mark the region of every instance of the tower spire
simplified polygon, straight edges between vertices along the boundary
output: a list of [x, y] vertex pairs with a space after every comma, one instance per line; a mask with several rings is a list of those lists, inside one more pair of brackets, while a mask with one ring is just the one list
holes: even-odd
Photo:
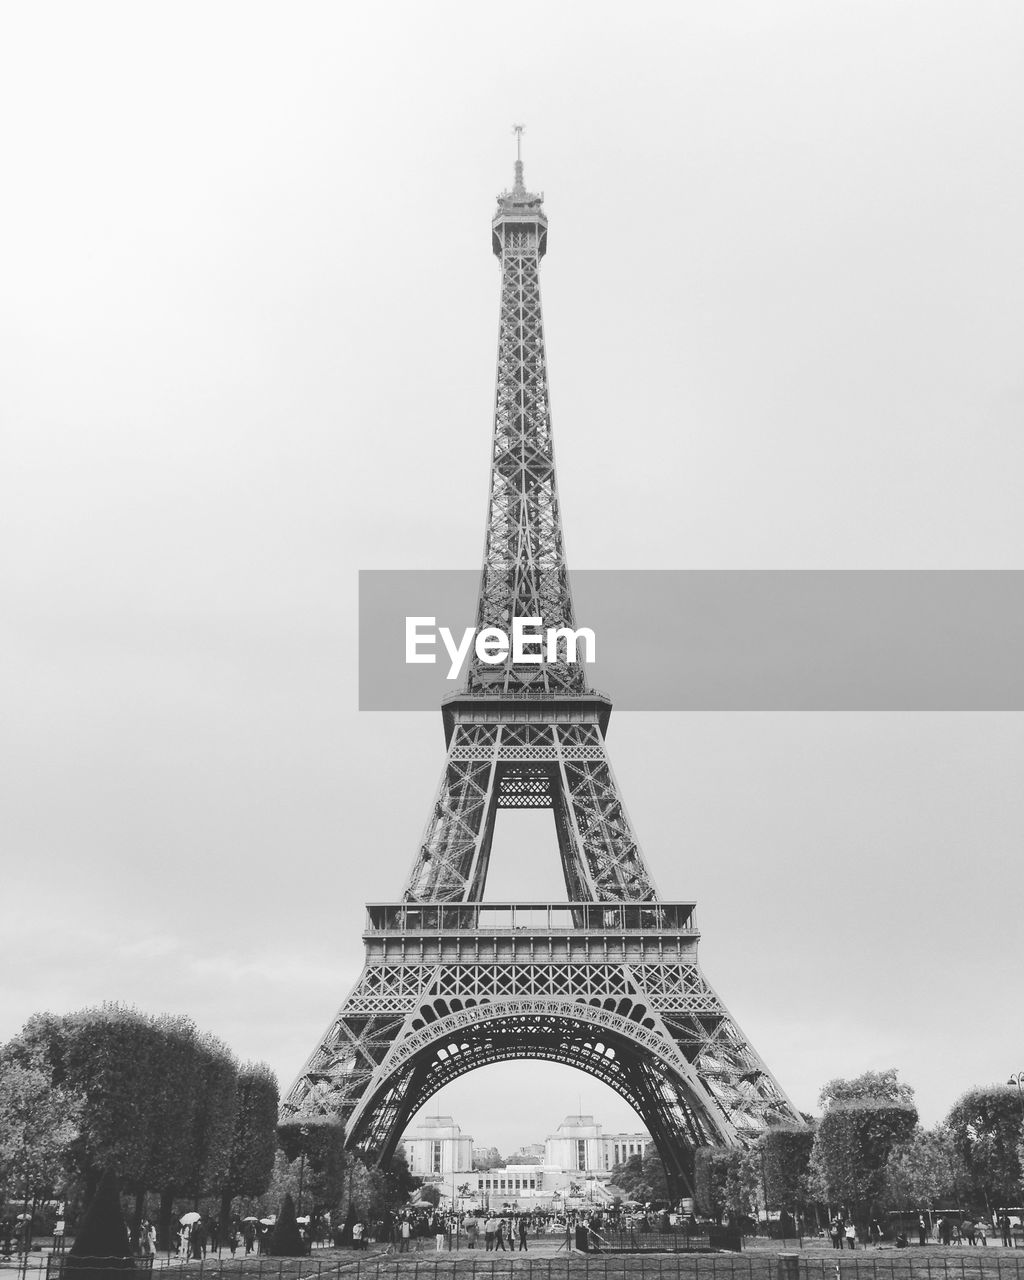
[[[541, 195], [527, 191], [523, 185], [521, 147], [522, 124], [514, 125], [517, 151], [515, 188], [500, 196], [492, 225], [492, 248], [500, 262], [502, 275], [489, 508], [477, 619], [478, 630], [509, 627], [513, 618], [541, 618], [542, 628], [575, 629], [574, 611], [565, 557], [555, 469], [538, 267], [547, 249], [547, 222]], [[577, 663], [516, 664], [511, 655], [502, 667], [473, 657], [466, 691], [475, 695], [510, 693], [542, 697], [557, 693], [581, 696], [589, 692], [583, 667]]]

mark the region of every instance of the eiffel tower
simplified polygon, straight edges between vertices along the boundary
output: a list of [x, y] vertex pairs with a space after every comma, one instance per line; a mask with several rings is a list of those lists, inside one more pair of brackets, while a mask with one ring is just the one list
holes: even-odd
[[[693, 1149], [703, 1145], [747, 1146], [771, 1121], [802, 1119], [707, 981], [698, 963], [695, 903], [660, 900], [623, 804], [604, 745], [612, 702], [588, 686], [584, 667], [567, 649], [555, 663], [490, 665], [474, 657], [464, 689], [441, 706], [448, 759], [401, 901], [367, 906], [364, 970], [282, 1103], [282, 1116], [327, 1115], [345, 1123], [346, 1145], [368, 1160], [389, 1158], [413, 1114], [439, 1089], [469, 1071], [509, 1059], [538, 1059], [574, 1066], [612, 1087], [640, 1114], [657, 1146], [676, 1194], [693, 1194]], [[525, 189], [519, 125], [513, 188], [499, 195], [491, 242], [501, 267], [501, 301], [488, 521], [476, 624], [508, 631], [512, 617], [541, 618], [545, 627], [576, 628], [557, 496], [539, 282], [548, 226], [541, 196]], [[552, 809], [567, 897], [563, 902], [483, 903], [497, 810], [523, 807]]]

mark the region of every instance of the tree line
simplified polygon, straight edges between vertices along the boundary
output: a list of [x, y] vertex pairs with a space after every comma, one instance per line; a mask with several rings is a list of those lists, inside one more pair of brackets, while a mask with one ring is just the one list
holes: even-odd
[[912, 1088], [898, 1080], [898, 1071], [891, 1069], [827, 1083], [820, 1094], [821, 1117], [805, 1117], [805, 1125], [771, 1125], [751, 1149], [744, 1151], [715, 1147], [698, 1150], [695, 1162], [695, 1196], [699, 1209], [720, 1222], [726, 1216], [736, 1222], [763, 1209], [805, 1215], [819, 1206], [845, 1209], [866, 1235], [869, 1222], [890, 1212], [956, 1207], [991, 1214], [997, 1209], [1020, 1203], [1024, 1136], [1024, 1110], [1018, 1090], [1005, 1084], [968, 1089], [938, 1126], [928, 1130], [920, 1125]]
[[[0, 1052], [0, 1187], [6, 1200], [31, 1204], [52, 1198], [88, 1203], [108, 1170], [128, 1200], [135, 1233], [152, 1196], [161, 1248], [169, 1242], [174, 1206], [200, 1207], [227, 1225], [234, 1204], [273, 1211], [288, 1194], [312, 1211], [378, 1216], [404, 1202], [415, 1183], [401, 1152], [384, 1168], [367, 1168], [344, 1152], [344, 1128], [329, 1119], [305, 1118], [278, 1124], [278, 1083], [266, 1063], [238, 1063], [227, 1046], [183, 1016], [152, 1016], [114, 1004], [61, 1016], [38, 1014]], [[862, 1226], [886, 1211], [958, 1206], [991, 1211], [1020, 1202], [1023, 1149], [1021, 1096], [1011, 1085], [974, 1088], [963, 1095], [940, 1126], [922, 1129], [911, 1089], [891, 1070], [828, 1083], [819, 1095], [823, 1113], [801, 1125], [772, 1125], [748, 1151], [710, 1146], [695, 1154], [695, 1197], [700, 1210], [717, 1220], [739, 1220], [763, 1209], [803, 1214], [818, 1205], [841, 1206]], [[614, 1171], [614, 1182], [638, 1200], [668, 1199], [667, 1179], [652, 1146]]]
[[110, 1004], [65, 1015], [39, 1014], [30, 1019], [19, 1035], [0, 1048], [0, 1194], [34, 1213], [36, 1205], [54, 1199], [67, 1201], [71, 1214], [94, 1201], [104, 1175], [127, 1208], [134, 1239], [144, 1214], [156, 1223], [159, 1247], [168, 1247], [176, 1210], [198, 1209], [227, 1228], [234, 1214], [275, 1213], [288, 1197], [315, 1215], [330, 1211], [333, 1221], [381, 1215], [389, 1208], [405, 1202], [415, 1183], [400, 1149], [385, 1168], [369, 1168], [344, 1152], [344, 1127], [328, 1118], [310, 1117], [278, 1124], [279, 1092], [275, 1075], [264, 1062], [239, 1063], [224, 1043], [182, 1016], [153, 1016], [121, 1005]]
[[43, 1014], [33, 1017], [18, 1036], [0, 1049], [0, 1173], [9, 1197], [37, 1201], [69, 1189], [90, 1203], [105, 1170], [115, 1171], [122, 1193], [134, 1198], [133, 1227], [136, 1232], [149, 1194], [159, 1197], [158, 1231], [166, 1242], [174, 1201], [216, 1196], [227, 1206], [235, 1196], [259, 1194], [267, 1185], [275, 1160], [278, 1090], [275, 1074], [263, 1063], [239, 1064], [227, 1046], [183, 1016], [152, 1016], [115, 1004], [61, 1016]]

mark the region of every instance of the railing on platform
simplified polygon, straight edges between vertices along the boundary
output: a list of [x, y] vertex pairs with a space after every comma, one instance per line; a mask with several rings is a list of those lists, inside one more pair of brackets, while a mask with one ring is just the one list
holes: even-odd
[[612, 903], [594, 902], [565, 903], [494, 903], [472, 904], [410, 903], [370, 904], [367, 908], [366, 932], [370, 934], [436, 932], [451, 933], [480, 932], [595, 933], [696, 932], [693, 902]]

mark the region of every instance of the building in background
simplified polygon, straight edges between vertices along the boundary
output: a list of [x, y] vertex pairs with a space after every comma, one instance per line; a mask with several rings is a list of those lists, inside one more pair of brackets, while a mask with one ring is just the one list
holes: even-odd
[[471, 1174], [473, 1167], [473, 1141], [471, 1136], [463, 1135], [460, 1127], [451, 1116], [423, 1117], [415, 1128], [406, 1132], [403, 1141], [410, 1172], [416, 1176], [432, 1180], [437, 1179], [444, 1180], [460, 1174]]
[[613, 1168], [636, 1154], [642, 1155], [651, 1138], [646, 1131], [605, 1134], [592, 1115], [568, 1115], [544, 1144], [526, 1144], [504, 1165], [496, 1148], [473, 1147], [473, 1138], [463, 1133], [451, 1116], [426, 1117], [403, 1138], [411, 1173], [437, 1186], [446, 1203], [455, 1200], [460, 1208], [479, 1207], [557, 1208], [568, 1206], [609, 1203], [614, 1195], [608, 1189]]
[[592, 1115], [570, 1115], [565, 1118], [555, 1133], [547, 1138], [545, 1145], [544, 1166], [568, 1172], [581, 1172], [599, 1176], [611, 1173], [615, 1166], [624, 1162], [634, 1154], [643, 1155], [645, 1148], [652, 1140], [647, 1131], [639, 1130], [633, 1133], [604, 1134]]

